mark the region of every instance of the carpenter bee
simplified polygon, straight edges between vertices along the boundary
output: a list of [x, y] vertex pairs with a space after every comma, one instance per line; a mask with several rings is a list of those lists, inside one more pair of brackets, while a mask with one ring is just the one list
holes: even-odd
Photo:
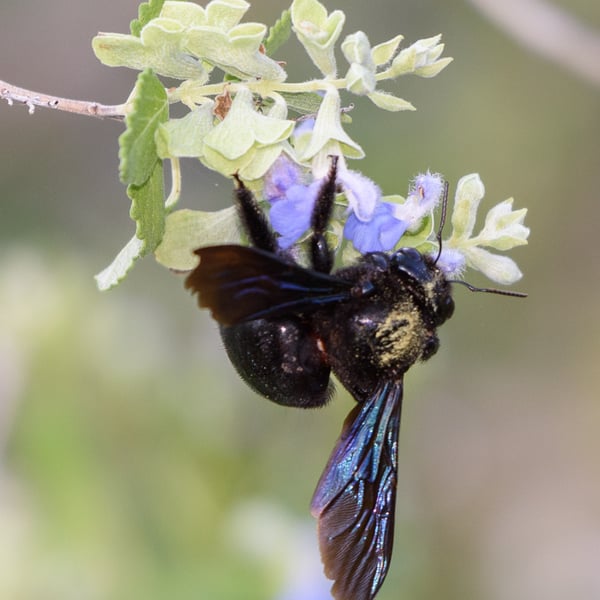
[[454, 309], [450, 282], [436, 264], [436, 260], [409, 247], [389, 254], [380, 252], [366, 253], [354, 264], [331, 273], [334, 254], [325, 241], [325, 231], [331, 216], [336, 190], [336, 158], [321, 188], [312, 213], [309, 256], [311, 268], [300, 266], [290, 254], [279, 250], [275, 233], [251, 192], [237, 179], [236, 199], [240, 219], [252, 246], [222, 245], [197, 249], [200, 264], [188, 276], [184, 285], [199, 296], [199, 306], [210, 309], [219, 326], [226, 351], [237, 372], [255, 392], [280, 405], [308, 408], [324, 406], [333, 395], [332, 372], [358, 403], [349, 414], [312, 499], [311, 511], [318, 521], [318, 537], [326, 576], [333, 580], [332, 595], [339, 600], [373, 600], [386, 577], [392, 552], [397, 479], [397, 453], [404, 374], [416, 361], [429, 359], [438, 349], [437, 328], [450, 318]]

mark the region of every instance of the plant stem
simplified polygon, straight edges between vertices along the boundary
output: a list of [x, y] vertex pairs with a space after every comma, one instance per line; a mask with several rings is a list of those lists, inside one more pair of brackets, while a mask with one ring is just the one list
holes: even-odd
[[182, 96], [187, 95], [191, 97], [203, 97], [220, 95], [227, 89], [234, 93], [240, 87], [246, 88], [265, 97], [273, 92], [290, 93], [295, 93], [316, 92], [325, 90], [330, 86], [338, 88], [343, 88], [346, 84], [346, 80], [342, 78], [329, 80], [325, 79], [319, 79], [298, 83], [294, 83], [267, 81], [258, 80], [256, 81], [231, 81], [205, 85], [193, 86], [186, 86], [185, 89], [176, 88], [171, 91], [170, 96], [170, 101], [176, 101], [180, 100]]
[[92, 116], [98, 118], [107, 118], [121, 120], [124, 118], [126, 110], [126, 104], [116, 105], [105, 105], [95, 102], [68, 99], [50, 95], [42, 94], [29, 90], [15, 86], [7, 82], [0, 80], [0, 98], [6, 100], [10, 106], [15, 102], [25, 104], [29, 109], [29, 113], [33, 114], [36, 107], [48, 108], [88, 116]]

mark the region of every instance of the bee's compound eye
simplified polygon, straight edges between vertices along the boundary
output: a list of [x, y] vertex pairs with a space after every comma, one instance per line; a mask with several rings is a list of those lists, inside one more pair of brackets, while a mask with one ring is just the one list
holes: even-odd
[[412, 247], [406, 247], [400, 249], [393, 254], [391, 260], [393, 264], [403, 268], [413, 269], [413, 268], [421, 266], [424, 262], [422, 254], [416, 249]]
[[431, 335], [426, 341], [423, 347], [422, 354], [422, 360], [427, 360], [436, 353], [439, 347], [439, 341], [436, 335]]
[[452, 316], [455, 308], [454, 302], [451, 296], [447, 294], [440, 299], [438, 306], [439, 323], [441, 324]]
[[367, 255], [368, 263], [380, 270], [385, 270], [389, 267], [390, 259], [388, 255], [382, 252], [374, 252]]
[[419, 251], [412, 247], [406, 247], [401, 249], [397, 252], [409, 260], [418, 260], [418, 261], [422, 260], [422, 256]]
[[406, 247], [400, 249], [391, 256], [391, 263], [397, 270], [405, 273], [414, 279], [422, 283], [426, 282], [431, 280], [432, 273], [423, 256], [417, 249], [410, 247]]

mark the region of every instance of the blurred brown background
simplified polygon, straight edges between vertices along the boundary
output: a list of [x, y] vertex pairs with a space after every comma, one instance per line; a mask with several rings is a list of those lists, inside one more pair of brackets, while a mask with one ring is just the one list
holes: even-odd
[[[182, 281], [146, 258], [120, 287], [106, 294], [97, 293], [92, 276], [106, 266], [133, 232], [128, 201], [117, 179], [117, 140], [122, 125], [38, 109], [32, 117], [24, 107], [0, 104], [0, 597], [14, 599], [128, 599], [319, 600], [327, 598], [328, 583], [322, 578], [308, 503], [352, 399], [341, 393], [327, 410], [304, 413], [282, 409], [252, 395], [237, 379], [226, 360], [212, 321], [183, 289]], [[526, 276], [517, 287], [531, 294], [525, 301], [455, 290], [457, 312], [441, 331], [442, 347], [436, 358], [408, 373], [402, 428], [395, 554], [380, 600], [552, 600], [600, 598], [600, 324], [600, 96], [598, 86], [520, 45], [466, 2], [373, 0], [369, 2], [331, 0], [326, 6], [347, 11], [346, 34], [362, 28], [374, 45], [402, 32], [409, 42], [441, 32], [454, 63], [435, 80], [404, 79], [389, 88], [416, 105], [418, 112], [390, 115], [358, 101], [350, 134], [362, 144], [369, 158], [355, 165], [390, 193], [403, 193], [411, 177], [427, 168], [442, 172], [453, 184], [465, 173], [479, 171], [487, 188], [487, 207], [513, 195], [517, 207], [529, 207], [530, 245], [512, 253]], [[135, 73], [98, 64], [89, 43], [98, 30], [126, 32], [137, 11], [137, 1], [3, 1], [0, 5], [0, 78], [41, 92], [108, 103], [122, 103], [134, 82]], [[229, 184], [191, 162], [184, 167], [184, 206], [216, 208], [230, 202]], [[600, 4], [585, 0], [553, 2], [600, 35]], [[287, 2], [257, 1], [246, 18], [271, 23]], [[295, 71], [292, 64], [306, 60], [293, 39], [281, 50], [293, 76], [315, 76], [312, 70]]]

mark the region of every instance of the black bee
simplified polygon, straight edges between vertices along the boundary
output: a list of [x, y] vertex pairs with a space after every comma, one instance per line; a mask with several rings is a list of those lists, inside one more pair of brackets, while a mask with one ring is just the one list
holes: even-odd
[[332, 372], [358, 403], [348, 416], [312, 499], [311, 512], [318, 520], [319, 543], [326, 575], [333, 580], [332, 595], [339, 600], [372, 600], [385, 579], [392, 553], [397, 476], [397, 453], [404, 374], [416, 361], [429, 359], [438, 349], [437, 329], [454, 313], [451, 285], [434, 260], [412, 248], [403, 248], [391, 254], [376, 252], [366, 254], [355, 264], [331, 273], [334, 256], [325, 239], [325, 230], [331, 216], [336, 189], [336, 159], [319, 193], [311, 218], [310, 257], [312, 269], [298, 265], [290, 255], [278, 250], [276, 237], [252, 193], [237, 179], [236, 197], [240, 218], [253, 246], [225, 245], [196, 249], [200, 265], [186, 278], [186, 287], [199, 294], [199, 306], [209, 308], [219, 325], [226, 352], [239, 374], [254, 391], [279, 404], [304, 408], [323, 407], [333, 395]]

